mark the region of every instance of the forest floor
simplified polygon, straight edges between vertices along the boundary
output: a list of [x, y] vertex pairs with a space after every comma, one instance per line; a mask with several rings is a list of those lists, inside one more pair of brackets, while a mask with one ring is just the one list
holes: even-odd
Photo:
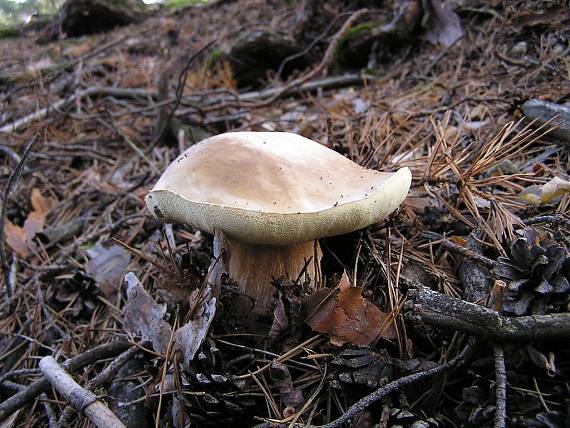
[[[72, 374], [78, 384], [100, 396], [128, 426], [277, 426], [312, 425], [368, 427], [503, 426], [567, 427], [570, 416], [570, 181], [570, 132], [555, 114], [532, 122], [522, 108], [529, 101], [561, 109], [570, 99], [569, 22], [567, 4], [547, 1], [464, 2], [456, 9], [463, 35], [446, 46], [427, 42], [418, 28], [407, 41], [369, 55], [358, 70], [335, 64], [328, 49], [350, 30], [342, 26], [353, 14], [375, 14], [357, 2], [328, 2], [325, 15], [337, 22], [323, 33], [313, 34], [315, 60], [306, 68], [290, 72], [285, 81], [273, 70], [246, 87], [227, 61], [213, 61], [239, 33], [255, 27], [291, 29], [300, 18], [298, 3], [238, 0], [160, 11], [141, 22], [98, 34], [37, 44], [38, 31], [29, 28], [17, 37], [0, 39], [0, 181], [3, 190], [0, 253], [3, 271], [0, 293], [0, 416], [10, 426], [89, 426], [90, 422], [70, 407], [75, 402], [46, 382], [38, 361], [50, 354]], [[317, 141], [367, 167], [390, 172], [406, 166], [412, 171], [412, 187], [402, 207], [382, 223], [341, 237], [324, 239], [321, 284], [335, 309], [353, 313], [342, 321], [372, 336], [364, 345], [319, 306], [315, 310], [331, 324], [326, 331], [307, 315], [308, 289], [284, 279], [276, 279], [276, 315], [266, 320], [264, 334], [252, 330], [231, 305], [236, 293], [229, 278], [210, 261], [223, 259], [219, 239], [182, 225], [161, 225], [147, 210], [144, 199], [162, 172], [183, 150], [204, 137], [230, 131], [292, 131]], [[381, 311], [382, 325], [365, 319], [371, 304]], [[210, 296], [212, 281], [223, 290], [216, 300]]]

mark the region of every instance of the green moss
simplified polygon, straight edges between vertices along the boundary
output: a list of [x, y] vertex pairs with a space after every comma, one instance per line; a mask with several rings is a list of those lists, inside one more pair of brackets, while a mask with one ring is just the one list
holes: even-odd
[[357, 25], [347, 30], [340, 40], [335, 52], [335, 61], [337, 65], [349, 65], [354, 63], [354, 58], [362, 60], [362, 64], [359, 64], [359, 67], [365, 65], [365, 59], [371, 47], [375, 31], [382, 23], [375, 21], [369, 21]]
[[224, 51], [220, 49], [216, 49], [210, 54], [205, 62], [204, 67], [205, 70], [209, 69], [222, 58], [225, 53]]
[[355, 37], [356, 36], [360, 36], [363, 32], [372, 33], [373, 29], [377, 27], [380, 23], [373, 21], [368, 21], [370, 22], [365, 22], [357, 25], [347, 30], [341, 39], [340, 44], [344, 41]]
[[165, 7], [169, 8], [170, 9], [174, 9], [183, 8], [196, 5], [196, 4], [203, 3], [207, 2], [209, 0], [166, 0], [164, 3]]
[[19, 29], [16, 27], [6, 27], [0, 26], [0, 39], [11, 38], [18, 37], [19, 35]]

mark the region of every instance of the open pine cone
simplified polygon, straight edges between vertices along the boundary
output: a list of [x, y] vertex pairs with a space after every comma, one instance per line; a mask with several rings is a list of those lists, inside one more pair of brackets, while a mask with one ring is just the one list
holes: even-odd
[[525, 229], [524, 236], [513, 241], [510, 248], [510, 258], [499, 257], [498, 261], [500, 264], [494, 271], [496, 275], [504, 279], [508, 283], [502, 309], [504, 313], [519, 315], [548, 313], [566, 311], [570, 298], [570, 257], [566, 248], [562, 245], [544, 238], [539, 237], [533, 229]]

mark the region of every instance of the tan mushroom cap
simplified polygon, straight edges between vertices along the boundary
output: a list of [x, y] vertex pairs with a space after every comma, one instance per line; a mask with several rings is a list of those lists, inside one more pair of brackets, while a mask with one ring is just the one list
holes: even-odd
[[218, 135], [202, 141], [188, 149], [172, 162], [146, 198], [147, 207], [162, 221], [184, 223], [210, 233], [217, 227], [231, 238], [248, 244], [284, 245], [347, 233], [380, 221], [396, 209], [405, 198], [411, 184], [411, 173], [407, 167], [393, 173], [380, 172], [363, 168], [340, 154], [316, 142], [295, 134], [283, 132], [236, 132]]

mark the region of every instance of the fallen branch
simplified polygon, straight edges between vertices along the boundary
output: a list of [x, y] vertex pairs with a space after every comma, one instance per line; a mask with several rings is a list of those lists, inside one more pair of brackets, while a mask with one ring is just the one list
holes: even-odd
[[102, 401], [98, 400], [96, 395], [80, 386], [57, 362], [52, 356], [46, 356], [40, 360], [39, 366], [46, 379], [50, 382], [69, 404], [73, 406], [79, 413], [83, 414], [91, 420], [97, 427], [104, 428], [110, 428], [112, 427], [121, 428], [126, 427], [117, 417]]
[[[345, 75], [319, 79], [301, 84], [289, 85], [257, 91], [253, 91], [235, 95], [224, 95], [212, 96], [207, 94], [189, 95], [182, 98], [182, 104], [194, 104], [204, 106], [215, 106], [219, 104], [223, 106], [229, 102], [234, 102], [239, 105], [243, 102], [269, 98], [273, 100], [281, 97], [300, 94], [306, 92], [310, 92], [320, 89], [329, 89], [359, 84], [365, 79], [373, 79], [373, 77], [362, 75], [358, 72]], [[28, 125], [36, 120], [43, 119], [53, 110], [59, 110], [69, 104], [85, 97], [98, 95], [103, 96], [111, 96], [119, 98], [143, 98], [155, 101], [158, 99], [158, 94], [138, 88], [96, 87], [90, 87], [57, 101], [26, 116], [0, 127], [0, 133], [10, 133], [23, 129]], [[174, 115], [178, 116], [197, 111], [196, 106], [178, 110]], [[176, 102], [176, 97], [154, 105], [153, 108], [159, 108], [167, 104]]]
[[[129, 348], [132, 345], [126, 341], [120, 341], [99, 346], [67, 360], [62, 364], [63, 368], [70, 372], [74, 372], [81, 368], [100, 360], [114, 357]], [[0, 404], [0, 422], [4, 420], [10, 415], [40, 395], [40, 394], [49, 390], [50, 383], [46, 378], [42, 378], [35, 381], [31, 384], [23, 391], [15, 394]]]
[[419, 287], [418, 289], [409, 291], [408, 295], [413, 301], [412, 317], [419, 322], [432, 325], [447, 330], [457, 330], [498, 342], [507, 341], [520, 341], [565, 339], [570, 338], [570, 313], [563, 313], [517, 317], [509, 317], [503, 316], [491, 309], [437, 292], [424, 287]]

